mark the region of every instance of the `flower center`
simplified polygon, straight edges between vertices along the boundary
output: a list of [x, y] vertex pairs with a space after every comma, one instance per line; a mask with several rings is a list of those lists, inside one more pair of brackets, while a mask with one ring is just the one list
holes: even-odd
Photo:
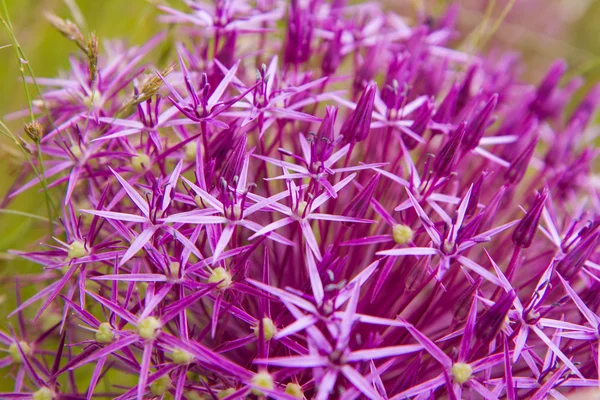
[[265, 102], [265, 96], [261, 94], [257, 94], [255, 98], [255, 102], [256, 106], [263, 106]]
[[131, 166], [134, 170], [135, 171], [139, 173], [146, 171], [150, 166], [150, 159], [148, 155], [141, 153], [139, 153], [131, 159]]
[[33, 393], [32, 400], [51, 400], [54, 398], [54, 394], [52, 390], [47, 387], [44, 387]]
[[409, 226], [402, 224], [396, 224], [392, 230], [394, 240], [397, 244], [402, 245], [406, 244], [413, 240], [414, 234], [413, 230]]
[[443, 249], [445, 253], [452, 253], [454, 249], [455, 245], [453, 242], [447, 239], [446, 239], [443, 244]]
[[306, 209], [308, 204], [307, 203], [306, 201], [302, 201], [298, 203], [297, 213], [299, 217], [304, 218]]
[[169, 376], [168, 375], [164, 375], [153, 381], [150, 385], [150, 391], [156, 396], [161, 396], [165, 394], [168, 390], [171, 384], [171, 380]]
[[187, 352], [183, 350], [179, 349], [176, 349], [172, 351], [171, 356], [172, 359], [175, 364], [182, 364], [180, 365], [188, 364], [192, 362], [194, 358], [194, 356]]
[[78, 240], [74, 240], [69, 246], [68, 251], [68, 260], [70, 260], [76, 258], [80, 258], [85, 256], [89, 254], [83, 242]]
[[104, 322], [100, 324], [98, 329], [95, 334], [95, 338], [97, 342], [102, 343], [110, 343], [114, 340], [115, 335], [109, 323], [108, 322]]
[[529, 324], [532, 324], [540, 318], [540, 313], [537, 311], [533, 309], [530, 309], [525, 318], [525, 322]]
[[137, 329], [139, 336], [144, 339], [155, 339], [159, 333], [157, 332], [161, 327], [161, 323], [157, 318], [153, 317], [149, 317], [142, 319], [138, 322]]
[[[14, 342], [8, 347], [8, 352], [12, 359], [13, 363], [20, 364], [23, 362], [23, 358], [18, 346], [16, 342]], [[32, 349], [29, 344], [24, 341], [19, 341], [19, 344], [23, 353], [27, 357], [31, 356], [32, 352]]]
[[205, 207], [203, 203], [202, 202], [202, 198], [198, 195], [197, 194], [194, 198], [194, 201], [197, 207], [201, 209], [204, 209]]
[[334, 309], [334, 305], [330, 298], [329, 300], [324, 301], [321, 307], [321, 311], [323, 315], [328, 317], [329, 316], [333, 313]]
[[232, 283], [232, 277], [229, 272], [224, 269], [226, 268], [220, 267], [216, 267], [212, 272], [208, 279], [208, 283], [214, 283], [221, 282], [217, 286], [218, 289], [224, 290], [230, 287]]
[[232, 208], [232, 215], [233, 219], [237, 220], [241, 219], [242, 211], [242, 210], [239, 204], [234, 204]]
[[197, 144], [194, 140], [185, 145], [185, 152], [186, 160], [189, 161], [195, 161], [197, 152]]
[[178, 262], [170, 262], [169, 267], [169, 274], [171, 278], [177, 279], [179, 276], [180, 267], [180, 263]]
[[185, 393], [185, 398], [187, 398], [189, 400], [205, 400], [206, 398], [201, 393], [197, 391], [190, 390], [186, 392]]
[[[269, 390], [274, 390], [274, 381], [272, 376], [266, 371], [261, 371], [256, 374], [252, 379], [252, 384], [259, 388], [263, 388]], [[259, 396], [263, 393], [256, 389], [252, 389], [252, 391], [255, 395]]]
[[468, 381], [473, 373], [472, 368], [469, 364], [465, 363], [459, 363], [454, 364], [451, 369], [451, 372], [456, 382], [462, 384]]
[[302, 392], [302, 387], [298, 384], [291, 382], [287, 384], [285, 389], [285, 393], [299, 399], [303, 399], [304, 397], [303, 390]]
[[76, 145], [71, 146], [69, 150], [71, 150], [70, 151], [76, 159], [77, 159], [81, 158], [82, 154], [82, 152], [79, 146], [80, 145], [74, 144]]
[[225, 398], [235, 393], [235, 389], [233, 388], [229, 388], [227, 389], [221, 390], [217, 395], [218, 398], [220, 399]]
[[[262, 319], [264, 339], [269, 340], [277, 333], [277, 329], [274, 323], [271, 318], [265, 317]], [[253, 329], [254, 333], [256, 337], [259, 337], [259, 324], [257, 324]]]
[[88, 107], [95, 108], [100, 108], [103, 104], [103, 100], [101, 95], [99, 91], [98, 90], [94, 90], [90, 95], [86, 97], [84, 101], [86, 106]]

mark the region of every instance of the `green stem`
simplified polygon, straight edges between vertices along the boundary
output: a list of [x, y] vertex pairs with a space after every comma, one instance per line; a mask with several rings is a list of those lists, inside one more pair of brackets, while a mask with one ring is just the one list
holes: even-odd
[[[40, 98], [42, 98], [40, 89], [35, 78], [33, 71], [15, 35], [14, 30], [9, 15], [5, 0], [1, 0], [2, 6], [2, 15], [0, 19], [5, 27], [12, 43], [19, 66], [19, 70], [23, 81], [23, 86], [25, 91], [31, 122], [35, 121], [35, 118], [31, 96], [27, 83], [25, 69], [26, 67]], [[28, 153], [3, 123], [4, 128], [13, 139], [17, 143], [31, 165], [38, 178], [42, 185], [47, 209], [48, 219], [51, 222], [49, 226], [50, 234], [53, 235], [53, 213], [58, 214], [56, 207], [50, 196], [45, 176], [43, 161], [43, 156], [40, 147], [39, 141], [36, 142], [36, 153], [40, 171], [38, 172], [30, 158]], [[43, 102], [50, 120], [51, 118], [45, 102]]]
[[0, 209], [0, 214], [4, 214], [17, 215], [26, 217], [43, 221], [47, 222], [51, 222], [48, 219], [48, 218], [34, 214], [16, 210], [4, 209]]

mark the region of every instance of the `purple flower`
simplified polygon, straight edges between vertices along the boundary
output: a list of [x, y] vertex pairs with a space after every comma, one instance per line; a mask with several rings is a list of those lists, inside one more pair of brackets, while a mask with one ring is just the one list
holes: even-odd
[[371, 119], [373, 111], [373, 106], [376, 89], [376, 85], [373, 83], [369, 83], [362, 93], [360, 98], [357, 103], [356, 107], [347, 118], [341, 128], [340, 135], [342, 135], [345, 143], [353, 143], [365, 141], [370, 130]]
[[519, 247], [526, 248], [530, 247], [537, 231], [548, 194], [547, 189], [543, 189], [542, 193], [537, 193], [531, 207], [516, 227], [513, 233], [512, 238], [514, 244]]
[[[379, 399], [432, 398], [564, 398], [581, 388], [598, 388], [600, 381], [598, 364], [600, 263], [600, 228], [594, 116], [599, 99], [597, 86], [577, 106], [567, 107], [580, 78], [560, 84], [568, 66], [559, 60], [536, 87], [520, 79], [521, 62], [513, 53], [467, 54], [451, 46], [458, 37], [453, 6], [440, 19], [406, 18], [372, 2], [278, 1], [185, 1], [186, 10], [158, 6], [171, 34], [160, 34], [138, 48], [100, 42], [106, 55], [81, 49], [63, 78], [37, 80], [46, 89], [33, 105], [36, 121], [25, 123], [24, 150], [37, 156], [21, 172], [3, 205], [19, 201], [19, 194], [44, 182], [60, 216], [41, 248], [26, 246], [10, 254], [37, 264], [40, 270], [15, 280], [15, 326], [0, 332], [1, 364], [15, 389], [0, 397], [45, 400], [102, 397], [122, 399], [167, 398]], [[161, 73], [151, 62], [161, 56], [153, 49], [164, 39], [175, 50]], [[87, 40], [73, 23], [58, 25], [81, 44]], [[30, 286], [32, 296], [21, 302], [20, 292]], [[21, 269], [19, 261], [8, 260], [8, 268]]]

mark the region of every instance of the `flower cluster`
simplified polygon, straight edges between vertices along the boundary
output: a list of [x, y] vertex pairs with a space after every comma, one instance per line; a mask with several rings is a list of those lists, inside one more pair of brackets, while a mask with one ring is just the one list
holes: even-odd
[[[160, 21], [172, 27], [140, 47], [128, 48], [120, 44], [88, 41], [73, 23], [53, 20], [83, 51], [71, 59], [71, 70], [61, 78], [36, 80], [48, 89], [32, 104], [39, 121], [27, 125], [31, 152], [43, 154], [43, 177], [24, 182], [10, 196], [39, 188], [40, 179], [60, 193], [58, 229], [43, 250], [14, 253], [43, 266], [38, 275], [20, 277], [17, 286], [34, 285], [37, 294], [18, 304], [19, 326], [0, 336], [8, 354], [0, 362], [15, 379], [15, 390], [0, 397], [39, 400], [109, 398], [235, 399], [240, 398], [306, 399], [559, 398], [579, 389], [599, 387], [600, 261], [597, 251], [600, 223], [591, 121], [600, 97], [600, 88], [592, 89], [580, 103], [565, 111], [581, 80], [564, 81], [565, 62], [557, 61], [535, 87], [519, 80], [520, 63], [513, 55], [470, 55], [449, 47], [457, 37], [452, 11], [438, 19], [408, 20], [371, 2], [347, 6], [344, 1], [215, 1], [213, 5], [187, 0], [187, 10], [161, 6]], [[156, 66], [149, 61], [165, 41], [171, 50], [160, 58], [174, 63]]]

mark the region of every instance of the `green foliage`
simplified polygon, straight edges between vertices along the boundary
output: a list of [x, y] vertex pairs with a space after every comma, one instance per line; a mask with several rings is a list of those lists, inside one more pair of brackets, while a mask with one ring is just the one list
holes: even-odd
[[[162, 28], [155, 21], [157, 12], [153, 2], [146, 0], [132, 0], [128, 1], [114, 0], [93, 1], [83, 0], [53, 0], [42, 2], [38, 0], [4, 0], [11, 20], [14, 33], [37, 77], [53, 77], [68, 67], [68, 56], [79, 49], [53, 28], [44, 16], [44, 11], [51, 11], [61, 17], [78, 23], [85, 35], [95, 32], [100, 39], [100, 52], [106, 40], [126, 38], [128, 44], [133, 45], [142, 43]], [[0, 208], [0, 284], [2, 291], [0, 298], [0, 320], [6, 321], [6, 317], [17, 305], [13, 294], [16, 275], [38, 272], [41, 266], [15, 258], [7, 252], [11, 249], [32, 249], [48, 232], [46, 203], [39, 186], [26, 192], [10, 203], [8, 209]], [[23, 87], [19, 63], [16, 57], [10, 34], [2, 27], [0, 31], [0, 94], [0, 119], [13, 134], [27, 138], [22, 132], [23, 122], [29, 122], [29, 116], [11, 121], [4, 120], [6, 114], [27, 108], [27, 97]], [[0, 139], [0, 204], [23, 169], [22, 164], [26, 162], [14, 141], [2, 135]], [[76, 3], [85, 19], [85, 25], [73, 15], [68, 4]], [[12, 389], [15, 382], [5, 379], [0, 381], [0, 392]], [[30, 297], [33, 293], [27, 287], [20, 293], [24, 299]], [[79, 382], [86, 382], [91, 374], [91, 369], [86, 376], [77, 376]], [[29, 95], [34, 98], [37, 92], [30, 84]], [[79, 389], [84, 392], [87, 386], [82, 384]], [[6, 330], [7, 325], [2, 323], [0, 329]], [[15, 325], [16, 319], [12, 318], [9, 322]], [[0, 370], [0, 374], [7, 374], [5, 370]], [[113, 381], [119, 381], [117, 376]]]

